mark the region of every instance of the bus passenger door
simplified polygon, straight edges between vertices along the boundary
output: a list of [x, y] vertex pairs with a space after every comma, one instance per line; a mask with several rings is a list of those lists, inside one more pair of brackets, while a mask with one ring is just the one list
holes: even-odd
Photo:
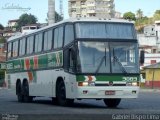
[[67, 49], [64, 51], [64, 69], [66, 76], [66, 81], [65, 79], [66, 85], [66, 97], [69, 98], [73, 98], [75, 91], [74, 92], [75, 88], [74, 88], [76, 85], [76, 81], [75, 83], [76, 79], [75, 72], [76, 68], [75, 70], [76, 66], [76, 57], [75, 52], [73, 47], [71, 47]]

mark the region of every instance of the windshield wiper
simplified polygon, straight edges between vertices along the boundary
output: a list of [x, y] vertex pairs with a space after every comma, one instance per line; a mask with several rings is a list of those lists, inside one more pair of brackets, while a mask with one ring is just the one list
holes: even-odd
[[117, 56], [113, 56], [114, 60], [115, 61], [120, 65], [123, 72], [123, 73], [127, 73], [126, 69], [125, 68], [120, 61]]
[[105, 60], [106, 56], [103, 56], [100, 62], [100, 64], [99, 64], [97, 69], [95, 73], [98, 73], [99, 70], [102, 65], [103, 61]]

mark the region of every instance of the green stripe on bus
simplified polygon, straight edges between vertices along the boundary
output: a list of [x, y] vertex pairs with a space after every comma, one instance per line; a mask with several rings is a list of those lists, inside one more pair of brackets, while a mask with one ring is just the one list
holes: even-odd
[[37, 56], [36, 57], [38, 58], [34, 58], [34, 56], [30, 57], [28, 57], [21, 59], [12, 60], [7, 62], [6, 64], [7, 72], [12, 72], [25, 70], [40, 69], [54, 67], [62, 67], [63, 65], [63, 52], [61, 51], [57, 51], [59, 52], [54, 52], [41, 55]]
[[[132, 81], [139, 81], [140, 79], [139, 75], [131, 75], [127, 76], [123, 75], [97, 75], [93, 77], [97, 78], [96, 79], [96, 81], [129, 81], [127, 82]], [[87, 75], [77, 75], [76, 78], [77, 82], [82, 82], [86, 81], [87, 77]]]

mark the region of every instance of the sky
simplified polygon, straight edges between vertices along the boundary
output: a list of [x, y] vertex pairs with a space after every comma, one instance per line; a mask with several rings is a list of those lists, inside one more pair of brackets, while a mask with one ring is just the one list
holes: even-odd
[[[0, 0], [0, 24], [4, 25], [2, 26], [7, 26], [8, 22], [8, 20], [18, 19], [22, 14], [26, 13], [34, 15], [37, 17], [39, 23], [45, 23], [47, 18], [48, 6], [48, 0]], [[115, 10], [122, 13], [122, 14], [129, 11], [136, 13], [137, 10], [140, 9], [142, 10], [144, 15], [147, 16], [152, 16], [156, 10], [160, 9], [160, 0], [114, 0], [115, 6]], [[31, 8], [31, 9], [27, 11], [15, 10], [9, 10], [3, 9], [3, 8], [8, 6], [18, 6], [24, 8]], [[68, 0], [63, 0], [63, 4], [64, 18], [67, 19], [68, 17]], [[56, 10], [58, 13], [59, 11], [59, 0], [55, 0]]]

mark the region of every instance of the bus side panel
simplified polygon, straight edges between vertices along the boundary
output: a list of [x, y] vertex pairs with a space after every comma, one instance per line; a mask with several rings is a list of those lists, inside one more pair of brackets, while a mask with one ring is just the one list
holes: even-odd
[[73, 98], [77, 95], [75, 95], [76, 88], [75, 87], [77, 86], [76, 81], [76, 77], [75, 75], [71, 75], [67, 73], [66, 73], [62, 70], [56, 69], [54, 70], [49, 70], [37, 71], [36, 74], [36, 80], [33, 80], [33, 81], [30, 85], [29, 89], [31, 97], [32, 96], [40, 96], [55, 97], [56, 95], [56, 82], [58, 78], [59, 77], [60, 77], [64, 80], [66, 91], [66, 97], [69, 98]]
[[16, 88], [16, 83], [18, 79], [21, 81], [21, 85], [22, 84], [24, 79], [28, 79], [28, 76], [26, 72], [21, 72], [23, 73], [11, 73], [7, 74], [7, 78], [8, 88], [12, 88], [10, 89], [15, 90]]
[[70, 73], [65, 73], [65, 77], [66, 75], [65, 79], [66, 93], [66, 98], [76, 98], [77, 88], [76, 75], [68, 74]]
[[52, 97], [52, 90], [53, 82], [52, 84], [53, 75], [52, 70], [44, 70], [42, 71], [36, 71], [35, 74], [36, 74], [33, 81], [30, 83], [29, 90], [31, 96], [45, 96]]

